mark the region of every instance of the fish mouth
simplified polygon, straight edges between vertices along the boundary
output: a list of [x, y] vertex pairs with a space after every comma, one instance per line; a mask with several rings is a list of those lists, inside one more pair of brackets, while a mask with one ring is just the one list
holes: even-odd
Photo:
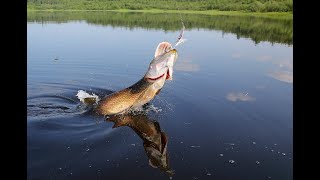
[[166, 80], [170, 78], [170, 72], [168, 68], [167, 72], [166, 72], [159, 76], [154, 78], [147, 77], [146, 79], [150, 80], [151, 81], [155, 81], [161, 78], [166, 75]]
[[166, 73], [163, 74], [155, 78], [151, 78], [147, 77], [146, 79], [153, 81], [155, 81], [159, 79], [165, 75]]

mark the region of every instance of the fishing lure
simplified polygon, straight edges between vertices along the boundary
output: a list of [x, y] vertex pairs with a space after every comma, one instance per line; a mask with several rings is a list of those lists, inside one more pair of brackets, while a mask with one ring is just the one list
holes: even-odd
[[181, 22], [183, 27], [182, 28], [182, 29], [178, 38], [176, 42], [175, 47], [182, 43], [183, 43], [187, 40], [183, 38], [185, 27], [183, 22]]

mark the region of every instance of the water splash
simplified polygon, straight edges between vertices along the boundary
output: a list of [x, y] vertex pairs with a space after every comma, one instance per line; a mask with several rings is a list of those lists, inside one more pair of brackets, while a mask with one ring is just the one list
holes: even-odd
[[83, 90], [79, 90], [77, 94], [76, 95], [81, 102], [84, 103], [85, 103], [85, 99], [87, 98], [91, 98], [95, 99], [96, 104], [100, 99], [96, 94], [92, 93], [92, 95], [91, 95], [85, 91]]
[[162, 109], [153, 105], [152, 103], [149, 107], [148, 105], [147, 112], [152, 111], [157, 113], [162, 111]]
[[148, 114], [149, 112], [153, 112], [157, 113], [162, 111], [162, 109], [153, 105], [152, 103], [151, 105], [149, 105], [144, 108], [143, 106], [135, 107], [129, 110], [129, 113], [133, 113], [131, 114], [136, 115], [143, 113], [144, 114]]

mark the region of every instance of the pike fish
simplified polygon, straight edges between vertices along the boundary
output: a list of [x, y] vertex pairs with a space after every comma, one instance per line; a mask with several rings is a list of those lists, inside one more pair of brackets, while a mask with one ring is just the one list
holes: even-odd
[[172, 45], [168, 42], [161, 42], [157, 47], [153, 59], [149, 65], [148, 69], [145, 75], [137, 82], [129, 87], [111, 94], [104, 97], [99, 101], [94, 109], [96, 113], [104, 115], [111, 115], [120, 114], [126, 112], [131, 108], [140, 107], [145, 104], [152, 100], [160, 91], [164, 85], [166, 80], [172, 80], [173, 74], [173, 67], [177, 59], [178, 55], [177, 50], [172, 48]]

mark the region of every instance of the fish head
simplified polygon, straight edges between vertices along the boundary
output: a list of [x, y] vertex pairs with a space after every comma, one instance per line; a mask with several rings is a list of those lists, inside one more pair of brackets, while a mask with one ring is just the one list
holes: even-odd
[[159, 86], [163, 86], [165, 80], [172, 80], [173, 68], [178, 56], [177, 50], [172, 48], [171, 44], [167, 42], [163, 42], [158, 45], [158, 46], [155, 52], [154, 58], [151, 62], [149, 66], [148, 70], [144, 78], [153, 83], [158, 82]]

